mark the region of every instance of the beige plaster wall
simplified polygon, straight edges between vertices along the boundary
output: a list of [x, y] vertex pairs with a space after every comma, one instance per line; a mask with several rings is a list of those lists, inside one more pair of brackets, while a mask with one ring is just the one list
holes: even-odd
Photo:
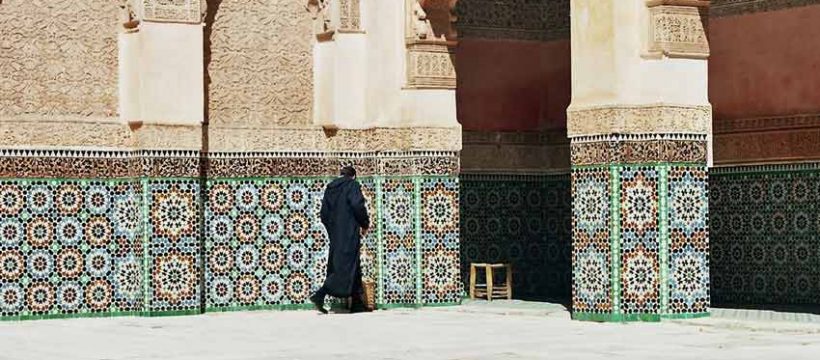
[[708, 105], [707, 62], [700, 59], [646, 58], [646, 46], [649, 26], [648, 21], [648, 11], [645, 0], [572, 0], [572, 10], [572, 109], [611, 105], [669, 104]]
[[140, 25], [139, 38], [139, 78], [140, 120], [145, 123], [198, 125], [204, 120], [203, 65], [202, 37], [203, 30], [201, 24], [185, 24], [144, 22]]

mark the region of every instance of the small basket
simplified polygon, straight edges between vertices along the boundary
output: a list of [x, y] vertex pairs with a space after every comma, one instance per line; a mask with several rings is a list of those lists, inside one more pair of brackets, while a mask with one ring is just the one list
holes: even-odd
[[370, 279], [363, 279], [364, 300], [365, 306], [368, 311], [374, 311], [376, 307], [376, 302], [375, 297], [376, 289], [375, 282]]

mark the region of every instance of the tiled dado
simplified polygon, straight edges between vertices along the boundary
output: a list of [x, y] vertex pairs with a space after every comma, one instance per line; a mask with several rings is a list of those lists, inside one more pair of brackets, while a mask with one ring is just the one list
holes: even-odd
[[617, 321], [643, 320], [654, 321], [664, 318], [707, 316], [710, 301], [709, 276], [707, 169], [705, 162], [705, 139], [660, 136], [616, 137], [605, 139], [582, 139], [573, 143], [573, 154], [585, 154], [572, 171], [572, 226], [573, 318], [584, 320]]
[[[375, 227], [365, 240], [364, 272], [378, 283], [378, 300], [381, 307], [455, 303], [460, 300], [458, 202], [457, 158], [445, 159], [449, 154], [349, 154], [329, 160], [314, 154], [295, 154], [291, 157], [266, 154], [201, 154], [194, 152], [147, 152], [141, 153], [3, 151], [1, 158], [3, 172], [0, 176], [0, 319], [20, 319], [88, 316], [193, 314], [209, 311], [307, 307], [305, 297], [323, 281], [327, 238], [318, 216], [323, 188], [343, 164], [356, 164], [364, 174], [360, 179]], [[383, 174], [384, 169], [402, 169], [398, 174]]]
[[718, 306], [820, 305], [820, 214], [820, 165], [816, 163], [801, 164], [741, 166], [713, 168], [710, 175], [711, 250], [712, 295], [713, 303]]
[[513, 294], [516, 299], [565, 302], [571, 297], [571, 210], [570, 177], [568, 173], [553, 175], [467, 174], [460, 175], [461, 191], [461, 237], [462, 279], [468, 284], [469, 263], [501, 262], [511, 264], [515, 273], [513, 280]]

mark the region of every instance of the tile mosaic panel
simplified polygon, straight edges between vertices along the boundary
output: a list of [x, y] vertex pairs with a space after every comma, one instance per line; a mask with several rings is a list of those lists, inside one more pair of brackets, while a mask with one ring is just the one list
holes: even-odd
[[200, 183], [196, 180], [145, 179], [143, 183], [144, 189], [144, 213], [146, 224], [143, 241], [147, 249], [147, 258], [145, 271], [147, 287], [145, 303], [147, 311], [154, 313], [178, 313], [199, 312], [201, 304], [200, 284], [202, 272], [200, 234]]
[[378, 207], [377, 196], [377, 183], [375, 179], [370, 178], [366, 179], [360, 179], [361, 189], [366, 202], [367, 209], [371, 219], [371, 229], [362, 240], [361, 261], [363, 279], [368, 279], [375, 281], [381, 278], [381, 267], [383, 262], [379, 255], [379, 250], [380, 246], [379, 241], [378, 229], [381, 219], [377, 211]]
[[427, 303], [456, 303], [462, 295], [463, 288], [459, 271], [460, 260], [459, 245], [459, 183], [457, 178], [434, 178], [421, 180], [418, 185], [420, 189], [420, 205], [419, 209], [420, 223], [421, 258], [422, 302]]
[[617, 231], [613, 226], [618, 220], [613, 215], [610, 205], [612, 201], [611, 196], [617, 195], [617, 191], [610, 191], [617, 185], [611, 183], [612, 179], [608, 169], [592, 168], [594, 169], [572, 169], [572, 190], [573, 198], [572, 227], [573, 249], [572, 258], [573, 280], [573, 296], [572, 307], [575, 312], [599, 314], [604, 313], [612, 313], [617, 304], [613, 304], [613, 288], [618, 285], [617, 281], [610, 281], [610, 269], [613, 263], [617, 263], [612, 254], [617, 255], [617, 251], [612, 251], [611, 240], [612, 233]]
[[415, 185], [413, 179], [398, 178], [394, 179], [383, 179], [381, 198], [383, 223], [382, 227], [383, 263], [384, 276], [383, 281], [383, 300], [385, 304], [412, 304], [417, 302], [417, 284], [416, 280], [419, 273], [419, 266], [417, 256], [417, 242], [415, 218], [417, 213]]
[[304, 304], [311, 291], [318, 289], [324, 279], [328, 242], [326, 233], [318, 218], [326, 179], [243, 179], [239, 180], [217, 180], [209, 182], [206, 203], [206, 303], [208, 309], [232, 309], [257, 306]]
[[141, 310], [143, 306], [142, 251], [139, 212], [140, 207], [139, 184], [129, 180], [0, 180], [0, 317], [66, 316], [99, 313], [129, 313]]
[[[612, 164], [605, 166], [581, 166], [573, 168], [573, 219], [574, 285], [573, 317], [577, 319], [616, 321], [646, 320], [655, 321], [665, 318], [693, 317], [707, 315], [710, 304], [709, 250], [707, 169], [705, 165], [658, 163], [648, 165], [628, 164]], [[598, 290], [597, 295], [611, 301], [611, 307], [603, 310], [591, 308], [588, 298], [577, 294], [588, 294], [587, 288]], [[591, 246], [588, 239], [599, 232], [595, 262], [588, 260]], [[608, 173], [607, 181], [593, 187], [591, 177], [606, 178]], [[609, 280], [609, 291], [601, 291], [602, 283]], [[597, 270], [579, 271], [590, 268]]]
[[[421, 305], [423, 283], [427, 303], [455, 303], [461, 294], [458, 276], [458, 234], [458, 189], [456, 179], [435, 177], [453, 171], [453, 159], [424, 159], [422, 155], [339, 154], [303, 159], [284, 153], [240, 156], [179, 151], [74, 151], [0, 150], [0, 161], [8, 172], [0, 172], [0, 320], [106, 315], [160, 315], [193, 314], [216, 310], [307, 307], [306, 297], [325, 280], [328, 238], [318, 216], [325, 185], [341, 164], [370, 164], [362, 170], [433, 175], [429, 182], [425, 176], [390, 177], [366, 176], [360, 179], [374, 228], [363, 240], [362, 264], [364, 276], [380, 284], [378, 295], [380, 305]], [[430, 204], [431, 222], [421, 222], [421, 204]], [[270, 176], [277, 169], [294, 171], [295, 177]], [[428, 271], [435, 279], [423, 280], [422, 263]], [[240, 176], [235, 178], [206, 177], [202, 174]], [[422, 233], [430, 250], [422, 253]], [[325, 164], [317, 170], [311, 166], [316, 163]], [[422, 201], [422, 187], [429, 195]], [[410, 169], [397, 170], [406, 162]]]
[[660, 313], [660, 261], [659, 246], [661, 242], [659, 224], [659, 175], [656, 167], [625, 167], [620, 170], [620, 238], [620, 309], [624, 314]]
[[513, 295], [515, 299], [567, 301], [571, 298], [571, 200], [569, 175], [490, 175], [462, 174], [460, 178], [460, 236], [462, 280], [465, 285], [469, 283], [469, 264], [477, 262], [505, 262], [513, 265]]
[[673, 314], [684, 313], [700, 313], [708, 311], [710, 304], [709, 281], [709, 241], [708, 218], [709, 214], [708, 193], [708, 175], [705, 167], [671, 167], [668, 174], [666, 220], [669, 228], [664, 236], [668, 236], [668, 312]]
[[815, 165], [755, 166], [715, 169], [709, 177], [710, 201], [710, 257], [712, 303], [717, 306], [777, 306], [816, 305], [820, 303], [820, 218], [820, 169]]

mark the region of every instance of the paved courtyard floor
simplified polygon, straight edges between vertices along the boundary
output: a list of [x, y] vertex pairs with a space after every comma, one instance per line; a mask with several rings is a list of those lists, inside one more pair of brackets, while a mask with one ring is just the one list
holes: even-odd
[[0, 323], [0, 359], [31, 360], [45, 359], [84, 360], [119, 359], [232, 360], [291, 359], [660, 359], [820, 359], [820, 320], [817, 315], [794, 316], [752, 311], [717, 310], [712, 318], [658, 323], [605, 324], [570, 321], [568, 313], [561, 306], [548, 304], [494, 302], [490, 304], [477, 302], [458, 307], [415, 310], [395, 310], [356, 315], [342, 314], [319, 315], [313, 311], [220, 313], [197, 316], [153, 318], [109, 318], [6, 322]]

